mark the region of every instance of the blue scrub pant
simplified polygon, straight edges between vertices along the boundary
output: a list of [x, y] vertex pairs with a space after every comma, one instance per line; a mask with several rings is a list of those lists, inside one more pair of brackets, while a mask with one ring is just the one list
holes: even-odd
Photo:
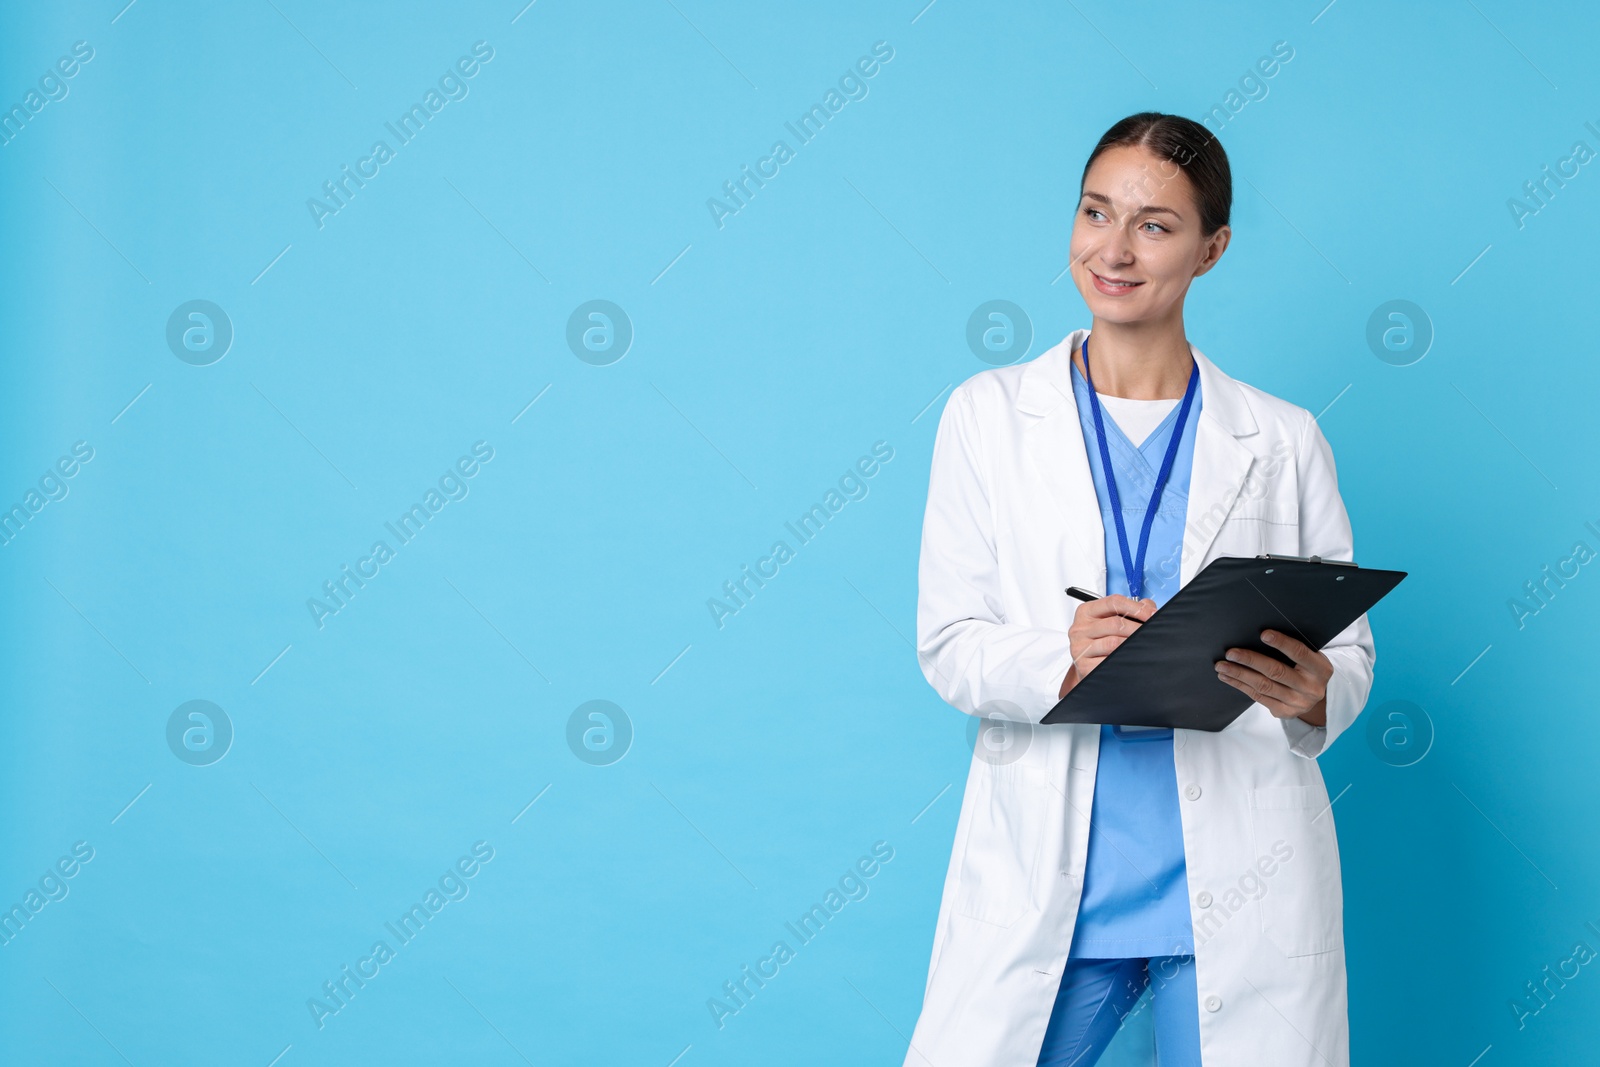
[[1148, 984], [1153, 987], [1152, 1009], [1158, 1067], [1200, 1067], [1198, 1007], [1193, 955], [1150, 958], [1116, 959], [1068, 958], [1038, 1061], [1039, 1067], [1092, 1067], [1100, 1058]]

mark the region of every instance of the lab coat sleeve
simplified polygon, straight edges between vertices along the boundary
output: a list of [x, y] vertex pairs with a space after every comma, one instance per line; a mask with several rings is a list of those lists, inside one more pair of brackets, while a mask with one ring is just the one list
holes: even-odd
[[[1295, 718], [1281, 720], [1293, 752], [1309, 759], [1320, 755], [1355, 719], [1364, 706], [1372, 686], [1375, 651], [1368, 617], [1364, 613], [1321, 650], [1331, 660], [1334, 672], [1327, 689], [1326, 727], [1315, 727]], [[1300, 497], [1300, 555], [1340, 560], [1353, 560], [1353, 537], [1349, 518], [1338, 489], [1335, 465], [1331, 447], [1313, 417], [1306, 411], [1297, 456]]]
[[1039, 721], [1057, 703], [1059, 688], [1072, 661], [1068, 632], [1011, 622], [1012, 607], [1004, 602], [995, 533], [993, 485], [969, 388], [965, 385], [955, 390], [941, 417], [934, 444], [918, 571], [917, 654], [924, 676], [946, 702], [965, 713]]

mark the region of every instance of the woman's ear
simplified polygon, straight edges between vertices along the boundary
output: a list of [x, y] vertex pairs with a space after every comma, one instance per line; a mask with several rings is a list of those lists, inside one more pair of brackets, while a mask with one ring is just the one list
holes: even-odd
[[1228, 225], [1224, 225], [1209, 237], [1203, 251], [1203, 255], [1195, 270], [1194, 277], [1198, 277], [1208, 272], [1220, 259], [1231, 238], [1231, 229]]

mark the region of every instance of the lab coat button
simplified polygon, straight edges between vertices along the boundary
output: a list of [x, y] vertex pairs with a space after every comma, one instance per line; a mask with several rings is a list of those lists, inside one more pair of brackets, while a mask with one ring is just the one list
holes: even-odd
[[1222, 1005], [1221, 997], [1212, 995], [1207, 997], [1204, 1003], [1206, 1010], [1213, 1013], [1219, 1011]]
[[1192, 801], [1198, 799], [1201, 794], [1201, 788], [1196, 784], [1191, 783], [1185, 787], [1184, 792], [1185, 797]]
[[1201, 891], [1196, 898], [1196, 902], [1199, 907], [1203, 909], [1210, 907], [1213, 901], [1212, 895], [1206, 891]]

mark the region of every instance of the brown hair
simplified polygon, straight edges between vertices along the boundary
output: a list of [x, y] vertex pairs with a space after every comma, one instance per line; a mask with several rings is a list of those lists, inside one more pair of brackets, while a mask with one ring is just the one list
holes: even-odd
[[1231, 172], [1226, 154], [1216, 136], [1197, 122], [1180, 116], [1156, 112], [1141, 112], [1122, 119], [1107, 130], [1088, 157], [1080, 184], [1080, 197], [1089, 170], [1098, 156], [1108, 148], [1121, 146], [1140, 147], [1177, 165], [1191, 182], [1200, 211], [1203, 235], [1208, 237], [1229, 222], [1232, 198]]

